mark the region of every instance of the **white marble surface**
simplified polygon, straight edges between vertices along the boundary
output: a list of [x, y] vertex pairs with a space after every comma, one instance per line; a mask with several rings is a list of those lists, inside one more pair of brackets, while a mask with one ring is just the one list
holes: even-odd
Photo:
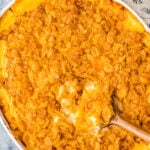
[[18, 150], [18, 149], [9, 137], [4, 129], [0, 123], [0, 150]]
[[150, 0], [122, 0], [124, 1], [138, 13], [148, 25], [150, 28]]
[[[149, 26], [150, 28], [150, 0], [122, 0], [124, 1], [130, 5], [134, 10], [136, 10]], [[0, 125], [0, 150], [18, 150], [17, 148], [11, 140], [3, 128], [1, 124]], [[0, 17], [3, 11], [3, 8], [7, 7], [7, 3], [10, 2], [14, 1], [12, 0], [0, 0]]]
[[13, 4], [15, 0], [0, 0], [0, 16], [2, 16], [2, 15], [6, 10], [7, 9]]

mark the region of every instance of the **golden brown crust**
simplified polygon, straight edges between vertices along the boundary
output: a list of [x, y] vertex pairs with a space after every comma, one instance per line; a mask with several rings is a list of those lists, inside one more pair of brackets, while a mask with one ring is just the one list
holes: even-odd
[[[99, 131], [99, 125], [107, 124], [114, 113], [111, 104], [111, 96], [114, 90], [121, 101], [123, 108], [123, 117], [146, 130], [150, 131], [149, 123], [150, 119], [149, 112], [150, 76], [149, 78], [150, 68], [149, 62], [150, 60], [150, 45], [149, 41], [150, 37], [149, 33], [145, 32], [143, 26], [126, 9], [119, 5], [108, 0], [80, 1], [68, 0], [70, 1], [63, 0], [43, 1], [39, 0], [32, 3], [28, 1], [19, 1], [12, 7], [12, 11], [9, 10], [0, 21], [0, 54], [0, 76], [2, 79], [0, 93], [0, 104], [3, 108], [4, 113], [16, 137], [24, 142], [28, 149], [41, 149], [41, 150], [58, 148], [58, 150], [65, 149], [101, 149], [106, 150], [131, 149], [139, 142], [145, 144], [142, 140], [138, 138], [119, 127], [112, 126], [107, 130]], [[12, 18], [14, 22], [7, 22]]]

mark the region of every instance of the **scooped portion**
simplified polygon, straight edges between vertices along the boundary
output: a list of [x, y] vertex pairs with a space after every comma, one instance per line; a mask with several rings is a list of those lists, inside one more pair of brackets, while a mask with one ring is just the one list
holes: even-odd
[[[45, 150], [49, 149], [66, 150], [120, 150], [133, 149], [138, 143], [146, 147], [146, 143], [120, 127], [112, 126], [104, 130], [100, 130], [100, 126], [109, 123], [110, 119], [114, 114], [111, 102], [111, 97], [114, 90], [122, 105], [122, 115], [125, 119], [149, 132], [150, 132], [150, 74], [150, 34], [146, 32], [141, 24], [123, 7], [109, 0], [96, 0], [92, 1], [88, 0], [61, 0], [45, 1], [38, 0], [37, 2], [30, 3], [23, 1], [17, 2], [4, 16], [0, 22], [0, 64], [1, 68], [0, 73], [0, 105], [16, 138], [22, 141], [28, 150]], [[28, 4], [33, 5], [26, 10]], [[12, 18], [13, 22], [6, 22]]]

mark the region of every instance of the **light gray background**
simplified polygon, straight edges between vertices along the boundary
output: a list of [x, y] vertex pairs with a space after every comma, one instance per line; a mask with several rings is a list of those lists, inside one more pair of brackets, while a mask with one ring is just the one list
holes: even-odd
[[0, 125], [0, 150], [18, 150], [18, 149], [9, 137], [5, 131], [1, 124]]
[[[150, 0], [122, 0], [124, 1], [132, 7], [132, 8], [138, 12], [138, 13], [145, 21], [149, 26], [150, 28]], [[0, 125], [0, 150], [18, 150], [17, 148], [11, 140], [5, 131], [1, 124]], [[7, 6], [8, 3], [14, 1], [12, 0], [0, 0], [0, 17], [3, 11], [3, 8], [7, 7], [8, 5]]]

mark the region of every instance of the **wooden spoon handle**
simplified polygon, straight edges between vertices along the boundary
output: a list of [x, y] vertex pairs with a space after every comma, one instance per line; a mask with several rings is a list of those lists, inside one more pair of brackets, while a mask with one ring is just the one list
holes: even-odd
[[117, 125], [124, 128], [125, 129], [137, 136], [146, 141], [150, 143], [150, 134], [147, 132], [131, 124], [123, 119], [118, 115], [117, 115], [113, 117], [110, 123], [116, 125]]

